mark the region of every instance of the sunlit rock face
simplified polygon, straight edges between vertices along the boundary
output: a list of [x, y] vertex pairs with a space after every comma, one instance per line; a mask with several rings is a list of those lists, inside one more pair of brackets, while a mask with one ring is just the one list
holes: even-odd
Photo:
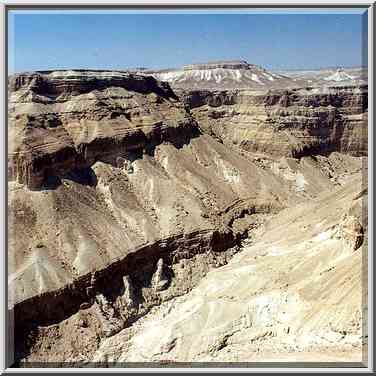
[[350, 86], [348, 87], [329, 87], [283, 90], [271, 90], [264, 92], [245, 90], [212, 91], [204, 90], [181, 91], [181, 95], [193, 115], [205, 132], [214, 136], [225, 144], [231, 146], [248, 151], [269, 155], [298, 157], [315, 154], [327, 154], [335, 151], [357, 156], [366, 155], [368, 146], [367, 140], [368, 98], [368, 86]]
[[145, 149], [147, 144], [151, 145], [174, 139], [184, 140], [186, 136], [190, 136], [196, 126], [193, 120], [187, 113], [167, 84], [160, 83], [153, 78], [119, 72], [57, 71], [57, 72], [22, 74], [12, 77], [10, 81], [10, 133], [9, 137], [10, 151], [10, 176], [32, 187], [40, 187], [47, 175], [62, 176], [74, 168], [90, 167], [95, 161], [114, 162], [117, 156]]
[[366, 250], [357, 236], [362, 230], [357, 218], [347, 216], [353, 205], [359, 205], [368, 196], [360, 195], [362, 185], [358, 174], [348, 185], [329, 192], [324, 192], [314, 201], [281, 211], [258, 230], [253, 243], [248, 245], [226, 265], [207, 274], [191, 292], [153, 309], [149, 315], [140, 320], [132, 327], [104, 341], [93, 356], [93, 361], [134, 362], [212, 362], [317, 361], [362, 362], [362, 335], [362, 318], [366, 311], [362, 306], [362, 295], [366, 293], [366, 286], [362, 286], [362, 259]]
[[[152, 360], [231, 359], [221, 351], [231, 345], [238, 361], [244, 359], [265, 340], [270, 349], [307, 350], [308, 345], [323, 352], [329, 342], [345, 331], [343, 344], [359, 348], [360, 255], [368, 240], [362, 204], [366, 195], [360, 188], [366, 153], [367, 86], [296, 88], [294, 79], [273, 74], [251, 64], [234, 61], [188, 66], [181, 70], [190, 77], [183, 89], [159, 80], [149, 72], [72, 70], [17, 74], [9, 79], [9, 145], [8, 166], [9, 188], [9, 307], [15, 321], [17, 359], [67, 361], [108, 359], [115, 348], [116, 361], [147, 359]], [[338, 298], [330, 298], [328, 310], [321, 307], [329, 292], [334, 296], [338, 286], [344, 286]], [[161, 341], [160, 322], [167, 328], [165, 342]], [[317, 284], [328, 285], [331, 277], [334, 281], [332, 289], [316, 288]], [[191, 320], [192, 306], [197, 314], [193, 325], [179, 319]], [[146, 335], [150, 340], [144, 350], [138, 346]], [[208, 84], [212, 89], [197, 89], [194, 82]], [[351, 301], [343, 311], [342, 299], [346, 294]], [[329, 329], [327, 313], [338, 325]], [[155, 319], [157, 331], [151, 333], [149, 323]], [[231, 89], [233, 83], [245, 85], [247, 89]], [[274, 82], [291, 87], [283, 90], [273, 86]], [[253, 338], [250, 347], [243, 347], [245, 338]], [[314, 322], [306, 323], [309, 312], [313, 312]], [[195, 344], [190, 340], [198, 335], [201, 339]], [[329, 332], [324, 342], [319, 337]], [[343, 277], [350, 270], [351, 278]]]
[[[242, 208], [269, 212], [278, 210], [296, 195], [276, 181], [282, 180], [271, 171], [263, 171], [251, 160], [233, 153], [212, 137], [202, 132], [196, 120], [169, 86], [152, 77], [120, 72], [72, 71], [56, 71], [15, 75], [10, 81], [9, 146], [8, 168], [10, 181], [11, 249], [9, 268], [13, 303], [50, 291], [62, 288], [77, 278], [106, 267], [136, 250], [165, 239], [172, 248], [177, 247], [173, 239], [185, 234], [193, 234], [202, 249], [224, 250], [237, 244], [240, 234], [230, 228], [232, 208], [235, 202], [234, 216]], [[21, 231], [23, 236], [15, 236]]]

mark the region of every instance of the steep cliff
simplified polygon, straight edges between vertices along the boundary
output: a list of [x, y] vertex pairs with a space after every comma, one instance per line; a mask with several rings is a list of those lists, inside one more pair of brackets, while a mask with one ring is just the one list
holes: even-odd
[[[238, 244], [240, 236], [246, 234], [246, 227], [239, 229], [232, 228], [235, 218], [247, 212], [252, 214], [274, 212], [303, 196], [283, 184], [283, 178], [269, 169], [263, 170], [252, 160], [233, 153], [210, 136], [202, 133], [197, 123], [168, 85], [158, 82], [153, 78], [119, 72], [63, 71], [17, 75], [10, 80], [9, 161], [10, 256], [9, 260], [10, 306], [47, 292], [61, 289], [76, 279], [100, 269], [105, 269], [115, 261], [125, 259], [128, 254], [161, 241], [188, 234], [195, 234], [200, 253], [205, 251], [207, 241], [200, 234], [206, 232], [227, 240], [211, 248], [223, 251]], [[166, 248], [171, 252], [181, 249], [190, 247], [173, 245]], [[332, 184], [328, 178], [322, 177], [323, 185]]]
[[271, 90], [263, 92], [241, 90], [231, 91], [181, 91], [180, 94], [203, 131], [214, 136], [226, 145], [252, 152], [261, 153], [268, 155], [298, 157], [315, 154], [327, 154], [335, 151], [358, 156], [367, 155], [367, 123], [368, 93], [367, 86], [310, 88], [285, 90]]
[[148, 148], [151, 153], [154, 146], [165, 141], [184, 142], [192, 136], [197, 129], [197, 125], [184, 109], [168, 86], [152, 78], [117, 72], [64, 72], [40, 73], [17, 75], [10, 80], [10, 98], [9, 121], [11, 125], [9, 134], [10, 154], [8, 170], [10, 177], [33, 188], [37, 188], [46, 183], [46, 178], [51, 176], [62, 177], [74, 168], [88, 168], [96, 161], [117, 164], [116, 158], [132, 153], [136, 155]]
[[[9, 79], [9, 145], [8, 166], [9, 188], [9, 311], [16, 328], [16, 359], [39, 360], [47, 355], [48, 361], [91, 360], [102, 341], [128, 327], [155, 307], [192, 290], [209, 271], [226, 264], [242, 247], [245, 238], [252, 242], [259, 226], [283, 209], [315, 200], [324, 191], [349, 184], [354, 174], [361, 175], [363, 159], [355, 157], [366, 155], [366, 137], [367, 87], [358, 87], [258, 92], [242, 90], [212, 91], [178, 91], [150, 76], [121, 71], [116, 72], [75, 70], [18, 74]], [[359, 225], [350, 221], [346, 226], [355, 231]], [[231, 69], [220, 64], [212, 69]]]

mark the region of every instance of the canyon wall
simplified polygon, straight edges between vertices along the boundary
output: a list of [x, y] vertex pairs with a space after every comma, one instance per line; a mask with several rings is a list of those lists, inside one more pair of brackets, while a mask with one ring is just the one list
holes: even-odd
[[179, 91], [182, 98], [203, 131], [214, 136], [226, 145], [233, 146], [247, 151], [280, 157], [281, 156], [299, 157], [315, 154], [327, 154], [335, 151], [357, 156], [367, 155], [367, 125], [368, 91], [367, 86], [357, 86], [346, 87], [335, 87], [295, 89], [285, 90], [271, 90], [263, 92], [239, 90], [225, 91]]
[[161, 83], [151, 77], [118, 72], [55, 72], [46, 74], [39, 73], [15, 76], [10, 81], [10, 151], [8, 167], [9, 176], [33, 188], [38, 188], [44, 184], [47, 177], [55, 176], [62, 177], [75, 168], [88, 168], [98, 160], [116, 165], [120, 158], [133, 159], [145, 152], [152, 153], [155, 146], [164, 142], [170, 142], [181, 146], [203, 131], [224, 143], [247, 151], [277, 156], [300, 157], [313, 154], [326, 154], [336, 151], [358, 156], [367, 154], [367, 86], [362, 86], [294, 89], [263, 92], [241, 90], [219, 91], [177, 91], [185, 105], [185, 107], [166, 83]]
[[229, 152], [225, 146], [200, 131], [198, 124], [170, 88], [152, 78], [117, 72], [54, 72], [15, 76], [10, 82], [9, 147], [9, 209], [10, 213], [9, 244], [9, 263], [10, 307], [34, 296], [59, 289], [94, 270], [102, 269], [125, 257], [134, 249], [155, 244], [162, 239], [203, 231], [229, 236], [231, 247], [244, 231], [238, 232], [231, 228], [235, 217], [248, 212], [272, 212], [280, 209], [297, 195], [281, 185], [282, 179], [271, 172], [260, 169], [253, 161]]
[[[8, 175], [9, 181], [9, 297], [8, 306], [16, 326], [16, 345], [19, 359], [27, 357], [30, 347], [25, 341], [29, 334], [42, 329], [51, 334], [58, 325], [66, 341], [72, 333], [60, 325], [88, 310], [96, 317], [90, 329], [101, 337], [114, 334], [147, 313], [150, 308], [190, 291], [211, 268], [226, 264], [240, 246], [267, 218], [292, 205], [314, 199], [322, 191], [347, 183], [350, 175], [361, 171], [362, 161], [356, 158], [367, 154], [367, 87], [353, 87], [259, 91], [239, 90], [212, 91], [172, 90], [169, 85], [152, 77], [125, 72], [75, 70], [18, 74], [9, 79]], [[84, 349], [87, 343], [77, 337], [77, 343]], [[72, 349], [62, 342], [62, 348]]]

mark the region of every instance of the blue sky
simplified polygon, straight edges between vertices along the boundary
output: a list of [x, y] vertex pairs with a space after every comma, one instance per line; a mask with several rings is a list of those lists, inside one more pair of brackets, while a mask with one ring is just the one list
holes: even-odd
[[228, 13], [211, 11], [211, 13], [170, 13], [146, 12], [116, 13], [104, 12], [100, 13], [54, 12], [11, 12], [9, 16], [9, 72], [14, 72], [49, 69], [82, 68], [113, 69], [124, 69], [130, 67], [146, 67], [153, 68], [176, 67], [186, 64], [214, 60], [223, 60], [243, 59], [270, 69], [291, 69], [362, 65], [362, 51], [364, 52], [364, 33], [366, 27], [364, 11], [355, 10], [333, 11], [326, 10], [325, 12], [305, 13], [285, 11], [278, 13], [255, 11], [248, 13]]

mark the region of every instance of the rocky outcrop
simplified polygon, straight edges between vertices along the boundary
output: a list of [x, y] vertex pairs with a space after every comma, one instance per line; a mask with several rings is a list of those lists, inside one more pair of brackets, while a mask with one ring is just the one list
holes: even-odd
[[[242, 236], [247, 232], [232, 227], [237, 218], [246, 218], [280, 210], [291, 202], [314, 195], [322, 188], [331, 186], [330, 176], [310, 176], [304, 161], [298, 166], [291, 162], [294, 185], [286, 184], [286, 174], [280, 172], [275, 163], [240, 155], [227, 147], [239, 141], [242, 150], [267, 152], [272, 155], [308, 153], [321, 144], [319, 151], [328, 150], [335, 145], [342, 150], [362, 154], [363, 139], [350, 136], [350, 128], [340, 129], [346, 122], [345, 118], [363, 114], [368, 96], [360, 89], [356, 95], [353, 88], [333, 90], [325, 94], [301, 90], [290, 92], [273, 92], [261, 95], [242, 91], [222, 92], [191, 92], [185, 95], [183, 104], [166, 84], [160, 83], [153, 78], [121, 72], [73, 71], [59, 71], [16, 75], [10, 79], [9, 160], [10, 177], [17, 181], [10, 185], [11, 257], [9, 267], [14, 303], [50, 290], [57, 290], [79, 276], [111, 264], [114, 260], [125, 256], [129, 251], [174, 235], [215, 228], [231, 237]], [[311, 169], [320, 169], [321, 164], [307, 163]], [[360, 122], [353, 130], [353, 134], [364, 128]], [[290, 141], [293, 134], [298, 145], [283, 139], [284, 134]], [[39, 190], [33, 192], [18, 183]], [[23, 237], [12, 236], [22, 231]]]
[[[70, 359], [93, 354], [100, 342], [127, 327], [158, 305], [190, 291], [211, 269], [227, 264], [245, 238], [252, 242], [254, 234], [270, 214], [274, 215], [290, 205], [313, 199], [323, 190], [346, 183], [353, 172], [359, 173], [360, 161], [347, 155], [304, 156], [336, 150], [362, 156], [363, 140], [360, 136], [367, 98], [361, 87], [356, 94], [354, 88], [332, 89], [326, 93], [309, 90], [253, 92], [239, 90], [215, 92], [203, 91], [174, 93], [169, 86], [150, 77], [127, 72], [83, 71], [76, 70], [22, 74], [11, 77], [9, 85], [10, 110], [9, 115], [9, 308], [16, 326], [16, 347], [19, 358], [48, 353]], [[70, 335], [87, 331], [71, 344]], [[220, 339], [213, 346], [214, 352], [227, 341]], [[359, 246], [352, 233], [350, 248]], [[359, 233], [350, 223], [346, 228]]]
[[149, 94], [154, 93], [166, 99], [173, 98], [177, 99], [168, 84], [157, 80], [152, 77], [133, 74], [126, 71], [85, 70], [84, 70], [77, 69], [73, 71], [61, 70], [63, 71], [42, 71], [17, 74], [10, 77], [8, 86], [11, 93], [20, 90], [31, 90], [34, 97], [40, 95], [42, 99], [54, 98], [59, 101], [64, 101], [69, 97], [87, 93], [94, 90], [100, 91], [112, 87], [117, 87], [143, 94]]
[[[179, 269], [182, 260], [194, 267], [196, 257], [210, 252], [220, 259], [232, 254], [239, 243], [239, 239], [235, 238], [232, 234], [220, 232], [216, 230], [207, 230], [172, 236], [130, 251], [122, 258], [115, 260], [105, 268], [95, 270], [71, 281], [59, 289], [49, 290], [24, 300], [15, 303], [8, 313], [9, 317], [14, 324], [16, 342], [15, 346], [16, 358], [21, 358], [25, 356], [27, 340], [40, 327], [53, 326], [70, 318], [85, 310], [89, 310], [96, 317], [94, 326], [100, 327], [98, 334], [102, 337], [110, 337], [132, 323], [138, 317], [147, 313], [150, 308], [164, 301], [180, 295], [198, 283], [199, 278], [187, 280], [187, 276], [183, 274], [172, 285], [166, 281], [168, 270]], [[191, 269], [186, 266], [185, 271], [189, 274]], [[208, 257], [206, 262], [210, 262], [212, 258]], [[10, 285], [11, 292], [14, 286]]]
[[197, 124], [185, 111], [168, 85], [149, 77], [117, 72], [65, 72], [22, 74], [11, 77], [9, 85], [10, 95], [10, 152], [8, 164], [9, 177], [27, 185], [31, 188], [39, 188], [52, 176], [63, 177], [75, 169], [88, 168], [97, 161], [115, 164], [118, 157], [128, 158], [129, 153], [138, 154], [145, 152], [152, 152], [153, 147], [165, 141], [181, 144], [198, 134]]
[[197, 287], [184, 296], [166, 302], [155, 308], [132, 327], [117, 334], [101, 344], [91, 361], [97, 363], [107, 356], [116, 364], [145, 361], [157, 363], [168, 362], [189, 366], [191, 361], [206, 363], [235, 362], [233, 363], [294, 361], [315, 362], [364, 362], [363, 346], [366, 336], [363, 321], [367, 311], [364, 305], [363, 264], [362, 251], [348, 252], [341, 238], [337, 238], [336, 229], [341, 223], [341, 214], [346, 215], [351, 209], [353, 199], [362, 187], [360, 173], [348, 185], [329, 192], [322, 193], [315, 202], [306, 203], [280, 212], [258, 231], [253, 243], [235, 256], [227, 265], [212, 271], [203, 278]]
[[343, 218], [339, 230], [339, 237], [343, 240], [344, 244], [349, 250], [353, 252], [359, 249], [363, 243], [364, 239], [364, 231], [363, 227], [358, 218], [350, 215], [350, 216], [346, 214]]
[[164, 263], [162, 258], [158, 260], [158, 261], [156, 270], [152, 278], [152, 285], [156, 291], [160, 291], [164, 289], [165, 289], [169, 282], [168, 278], [165, 274], [164, 267]]
[[271, 90], [267, 92], [235, 91], [201, 91], [179, 92], [203, 131], [214, 136], [227, 145], [237, 147], [250, 152], [262, 153], [266, 155], [300, 157], [307, 155], [318, 154], [325, 155], [335, 151], [358, 156], [367, 155], [367, 118], [368, 96], [367, 85], [358, 87], [344, 87], [314, 88], [283, 90]]
[[8, 164], [8, 174], [10, 178], [26, 184], [31, 188], [38, 188], [45, 184], [47, 178], [52, 176], [63, 177], [75, 169], [88, 168], [98, 160], [115, 165], [118, 157], [128, 160], [144, 153], [152, 153], [156, 145], [166, 142], [182, 145], [200, 133], [199, 127], [228, 145], [235, 145], [249, 151], [274, 155], [300, 157], [304, 155], [329, 153], [335, 151], [365, 156], [367, 149], [367, 87], [341, 87], [282, 90], [276, 90], [260, 93], [241, 90], [229, 91], [193, 91], [180, 93], [187, 108], [191, 110], [193, 117], [188, 114], [168, 85], [160, 82], [151, 77], [119, 72], [64, 72], [17, 74], [10, 79], [10, 154]]
[[[159, 83], [147, 90], [138, 86], [140, 82], [154, 82], [154, 79], [117, 73], [63, 72], [43, 72], [38, 74], [16, 76], [10, 84], [9, 156], [10, 188], [9, 221], [9, 307], [14, 315], [18, 337], [23, 340], [25, 333], [38, 327], [54, 325], [80, 312], [93, 308], [92, 313], [98, 333], [112, 334], [156, 304], [160, 293], [167, 298], [184, 293], [206, 273], [210, 263], [216, 266], [226, 263], [246, 231], [232, 226], [237, 216], [257, 214], [258, 210], [280, 210], [291, 197], [290, 189], [284, 189], [272, 172], [259, 169], [251, 160], [229, 152], [225, 146], [201, 132], [196, 122], [179, 100], [167, 88], [161, 95], [155, 87], [165, 87]], [[197, 272], [192, 275], [189, 260], [204, 255]], [[180, 269], [181, 280], [168, 274], [170, 268]], [[163, 266], [156, 263], [163, 258]], [[93, 77], [99, 75], [97, 84]], [[134, 78], [137, 84], [130, 86]], [[55, 84], [59, 89], [51, 89]]]

